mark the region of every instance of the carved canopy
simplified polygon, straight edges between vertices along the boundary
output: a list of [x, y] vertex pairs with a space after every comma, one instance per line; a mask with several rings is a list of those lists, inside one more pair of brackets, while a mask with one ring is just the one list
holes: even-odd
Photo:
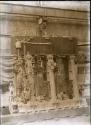
[[31, 39], [30, 40], [25, 42], [24, 44], [22, 41], [22, 51], [24, 51], [24, 45], [26, 48], [26, 52], [28, 51], [32, 54], [51, 54], [66, 55], [75, 55], [77, 51], [77, 40], [75, 38], [61, 37], [53, 37], [49, 38], [39, 37], [35, 37]]

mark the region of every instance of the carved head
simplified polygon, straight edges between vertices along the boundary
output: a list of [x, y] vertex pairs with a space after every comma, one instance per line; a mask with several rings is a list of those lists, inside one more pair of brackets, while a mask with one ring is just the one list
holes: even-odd
[[21, 41], [17, 41], [16, 44], [16, 49], [20, 49], [21, 47]]
[[49, 54], [48, 56], [47, 54], [47, 60], [53, 60], [53, 55]]
[[31, 56], [29, 52], [27, 52], [26, 58], [27, 60], [31, 60], [32, 62], [33, 59], [32, 54]]

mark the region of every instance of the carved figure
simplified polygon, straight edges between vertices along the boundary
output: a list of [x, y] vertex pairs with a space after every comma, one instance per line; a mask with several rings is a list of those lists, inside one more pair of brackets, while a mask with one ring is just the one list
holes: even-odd
[[26, 73], [29, 74], [33, 74], [33, 66], [34, 68], [33, 61], [34, 61], [33, 58], [29, 53], [30, 52], [28, 52], [25, 58], [25, 65]]
[[56, 65], [56, 64], [53, 59], [53, 55], [48, 55], [47, 58], [48, 59], [47, 64], [47, 74], [48, 80], [50, 84], [51, 92], [51, 100], [54, 101], [56, 100], [56, 90], [55, 86], [54, 73], [54, 69]]
[[26, 72], [29, 82], [29, 87], [32, 89], [28, 91], [31, 91], [31, 95], [30, 95], [32, 100], [34, 100], [35, 96], [34, 98], [35, 93], [34, 86], [34, 61], [33, 57], [28, 53], [30, 52], [28, 52], [25, 59], [25, 66]]
[[[48, 62], [47, 60], [47, 75], [51, 71], [53, 71], [56, 66], [56, 64], [53, 59], [53, 55], [48, 55], [47, 58]], [[48, 75], [47, 76], [49, 82], [49, 79], [50, 81], [49, 75]]]
[[20, 97], [22, 91], [23, 79], [24, 73], [23, 66], [23, 62], [22, 58], [19, 58], [17, 61], [16, 67], [17, 75], [16, 80], [17, 84], [16, 82], [16, 87], [17, 93], [16, 91], [17, 95], [18, 96]]

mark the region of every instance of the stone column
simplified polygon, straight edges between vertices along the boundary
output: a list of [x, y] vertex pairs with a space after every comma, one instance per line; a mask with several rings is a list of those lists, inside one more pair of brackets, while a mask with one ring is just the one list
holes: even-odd
[[54, 102], [56, 101], [56, 90], [54, 76], [54, 69], [56, 64], [55, 64], [53, 60], [53, 56], [52, 55], [48, 55], [47, 58], [48, 59], [47, 66], [47, 70], [50, 84], [51, 94], [51, 101]]
[[69, 65], [69, 80], [72, 80], [73, 86], [73, 99], [79, 100], [79, 93], [78, 89], [77, 76], [77, 68], [75, 62], [74, 63], [75, 56], [70, 56]]

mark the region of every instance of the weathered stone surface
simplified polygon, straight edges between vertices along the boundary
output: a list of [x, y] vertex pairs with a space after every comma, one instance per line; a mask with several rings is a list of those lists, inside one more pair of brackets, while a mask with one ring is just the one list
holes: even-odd
[[[88, 26], [89, 26], [88, 22], [87, 11], [81, 11], [61, 10], [55, 9], [57, 10], [55, 10], [47, 8], [47, 9], [36, 7], [37, 8], [24, 6], [25, 7], [14, 5], [15, 6], [9, 5], [0, 5], [1, 7], [0, 11], [1, 13], [0, 23], [1, 29], [1, 35], [0, 33], [1, 43], [2, 47], [0, 48], [3, 54], [4, 50], [6, 50], [5, 55], [5, 57], [8, 51], [9, 55], [13, 54], [14, 57], [15, 42], [17, 41], [21, 41], [25, 44], [27, 42], [29, 42], [30, 38], [41, 35], [39, 32], [39, 28], [38, 19], [40, 15], [44, 17], [44, 10], [46, 13], [46, 21], [47, 19], [46, 27], [42, 27], [42, 31], [46, 37], [61, 37], [59, 36], [66, 37], [75, 37], [79, 40], [77, 42], [87, 43], [88, 39]], [[64, 105], [64, 109], [68, 103], [70, 108], [70, 104], [74, 102], [73, 106], [74, 105], [79, 102], [78, 97], [79, 99], [78, 87], [77, 82], [78, 84], [77, 77], [77, 64], [75, 64], [74, 59], [70, 60], [71, 64], [71, 72], [70, 70], [71, 77], [67, 74], [69, 74], [67, 71], [63, 74], [67, 77], [65, 78], [67, 83], [63, 82], [63, 85], [67, 86], [65, 87], [64, 87], [60, 90], [66, 91], [66, 89], [69, 93], [70, 87], [71, 86], [68, 87], [69, 82], [67, 82], [69, 76], [73, 83], [73, 88], [71, 89], [75, 92], [71, 93], [73, 97], [73, 93], [77, 100], [73, 99], [72, 101], [68, 99], [67, 100], [68, 96], [67, 94], [63, 92], [59, 92], [59, 96], [56, 92], [56, 88], [55, 84], [56, 84], [54, 77], [55, 77], [54, 72], [56, 65], [54, 57], [51, 57], [51, 59], [46, 60], [45, 65], [50, 67], [43, 69], [43, 63], [42, 56], [41, 58], [38, 54], [38, 57], [42, 59], [34, 59], [38, 61], [34, 62], [32, 60], [30, 56], [30, 60], [26, 60], [26, 52], [24, 52], [19, 49], [23, 48], [21, 47], [18, 48], [19, 51], [15, 54], [17, 55], [18, 52], [18, 59], [20, 55], [21, 56], [23, 61], [19, 66], [15, 72], [14, 71], [16, 78], [16, 85], [17, 85], [15, 89], [18, 89], [18, 93], [16, 90], [16, 94], [19, 94], [20, 98], [17, 102], [18, 102], [19, 106], [27, 105], [23, 103], [28, 103], [29, 105], [35, 109], [37, 104], [38, 109], [38, 113], [41, 106], [43, 106], [42, 108], [50, 106], [58, 107], [59, 103], [60, 104], [62, 108]], [[89, 96], [88, 91], [87, 92], [85, 87], [84, 96]], [[51, 113], [47, 112], [50, 114], [46, 114], [45, 117], [49, 115], [51, 119], [52, 111]], [[51, 103], [46, 103], [45, 94], [48, 98], [47, 99], [47, 101]], [[46, 91], [46, 92], [42, 90], [45, 85]], [[49, 78], [46, 70], [48, 68]], [[66, 112], [64, 116], [69, 114], [69, 112]], [[63, 70], [66, 70], [67, 66], [66, 67], [65, 65]], [[3, 43], [4, 43], [8, 45], [5, 47]], [[56, 100], [57, 96], [58, 96], [59, 100]], [[51, 97], [53, 102], [50, 102]], [[53, 113], [56, 114], [52, 117], [55, 117], [57, 113]], [[32, 56], [35, 58], [36, 54]], [[44, 72], [43, 70], [45, 70], [45, 75], [44, 77]], [[60, 113], [58, 113], [58, 118], [60, 115]], [[31, 88], [33, 90], [30, 92]], [[7, 62], [10, 64], [10, 61]], [[39, 117], [42, 118], [42, 115]], [[45, 28], [45, 32], [44, 30], [43, 28]], [[35, 65], [36, 63], [36, 67], [35, 69]], [[38, 117], [37, 115], [35, 119]], [[26, 77], [27, 74], [27, 79]], [[85, 81], [80, 81], [83, 82]], [[43, 84], [45, 83], [46, 85]], [[32, 94], [32, 99], [31, 97]]]

